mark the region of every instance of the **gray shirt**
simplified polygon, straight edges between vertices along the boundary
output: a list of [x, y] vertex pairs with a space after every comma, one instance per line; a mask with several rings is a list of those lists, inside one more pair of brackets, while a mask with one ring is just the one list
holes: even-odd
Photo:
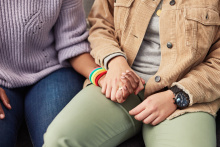
[[[162, 5], [162, 1], [161, 1], [152, 17], [148, 27], [145, 34], [144, 38], [138, 53], [131, 68], [142, 78], [147, 82], [151, 76], [153, 76], [157, 71], [159, 67], [161, 59], [161, 49], [160, 45], [159, 26], [159, 17], [156, 13], [158, 9], [161, 9]], [[117, 56], [123, 56], [126, 58], [122, 53], [115, 53], [108, 56], [104, 59], [104, 64], [106, 69], [108, 69], [107, 64], [111, 59]]]
[[156, 15], [157, 10], [161, 8], [162, 2], [161, 2], [153, 15], [150, 22], [145, 34], [144, 38], [138, 53], [136, 57], [132, 66], [132, 69], [142, 78], [147, 82], [151, 76], [153, 76], [158, 70], [160, 64], [161, 58], [160, 35], [159, 37], [159, 16]]

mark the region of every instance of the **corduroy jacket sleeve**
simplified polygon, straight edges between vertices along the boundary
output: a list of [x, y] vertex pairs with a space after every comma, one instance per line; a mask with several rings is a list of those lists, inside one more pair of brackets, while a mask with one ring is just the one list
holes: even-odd
[[114, 26], [114, 0], [96, 0], [94, 3], [89, 16], [88, 19], [91, 25], [89, 37], [89, 41], [91, 45], [92, 50], [91, 51], [91, 55], [95, 58], [95, 62], [103, 67], [104, 67], [104, 63], [103, 62], [105, 57], [109, 56], [110, 54], [117, 53], [121, 53], [125, 55], [124, 52], [121, 51], [118, 40], [116, 38], [116, 32]]
[[213, 101], [219, 98], [220, 98], [220, 28], [218, 25], [218, 28], [214, 41], [213, 45], [212, 45], [206, 58], [202, 63], [195, 67], [179, 81], [175, 83], [172, 85], [176, 85], [190, 95], [190, 106], [196, 103], [212, 102]]

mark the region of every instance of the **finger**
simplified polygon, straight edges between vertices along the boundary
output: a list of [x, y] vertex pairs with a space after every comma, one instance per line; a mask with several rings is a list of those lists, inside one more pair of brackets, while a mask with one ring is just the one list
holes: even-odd
[[134, 91], [130, 82], [126, 77], [122, 76], [121, 77], [121, 81], [125, 86], [126, 84], [127, 91], [128, 89], [129, 94], [133, 93]]
[[4, 119], [5, 117], [5, 115], [2, 107], [0, 103], [0, 119]]
[[145, 109], [142, 111], [136, 115], [135, 114], [135, 119], [139, 121], [141, 121], [148, 117], [151, 113], [148, 111], [146, 110], [148, 109]]
[[136, 96], [140, 91], [144, 89], [144, 86], [141, 81], [140, 81], [138, 86], [134, 93], [135, 93]]
[[112, 87], [109, 85], [107, 85], [105, 94], [106, 98], [111, 98], [111, 93]]
[[140, 79], [143, 85], [144, 83], [145, 85], [145, 80], [141, 78]]
[[148, 124], [150, 124], [159, 116], [155, 115], [155, 113], [152, 114], [148, 116], [148, 117], [143, 120], [143, 123]]
[[130, 93], [125, 85], [124, 85], [122, 90], [123, 94], [123, 100], [126, 100], [127, 98], [130, 94]]
[[131, 85], [133, 89], [133, 90], [137, 88], [139, 81], [139, 79], [137, 82], [135, 81], [133, 76], [130, 74], [131, 72], [127, 73], [123, 76], [126, 77], [128, 79], [131, 84]]
[[102, 94], [104, 94], [105, 96], [107, 84], [105, 83], [104, 83], [101, 90]]
[[4, 90], [2, 88], [0, 91], [0, 96], [1, 94], [0, 99], [1, 99], [3, 103], [6, 108], [11, 109], [11, 107], [9, 99], [6, 94]]
[[142, 103], [136, 106], [136, 107], [129, 111], [129, 114], [132, 115], [136, 115], [145, 109], [145, 107], [143, 103], [142, 101]]
[[139, 77], [132, 71], [126, 70], [126, 74], [129, 74], [131, 77], [132, 75], [132, 77], [137, 84], [139, 81]]
[[118, 103], [123, 103], [124, 102], [123, 97], [123, 93], [122, 89], [118, 89], [116, 93], [116, 99]]
[[164, 120], [162, 117], [158, 117], [154, 120], [153, 121], [152, 123], [151, 121], [151, 125], [155, 126], [156, 125], [160, 123]]
[[118, 89], [118, 87], [114, 86], [111, 91], [111, 100], [115, 102], [117, 102], [116, 97], [116, 93]]

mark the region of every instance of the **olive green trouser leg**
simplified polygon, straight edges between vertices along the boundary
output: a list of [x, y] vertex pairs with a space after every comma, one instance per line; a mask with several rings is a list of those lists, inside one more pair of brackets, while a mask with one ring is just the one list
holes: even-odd
[[207, 113], [201, 112], [196, 112], [194, 113], [188, 113], [171, 120], [166, 120], [158, 125], [156, 126], [147, 125], [143, 125], [143, 135], [146, 146], [147, 147], [216, 147], [216, 128], [215, 121], [214, 117]]
[[[50, 125], [44, 137], [45, 142], [44, 147], [112, 147], [116, 146], [125, 140], [136, 134], [141, 128], [141, 123], [135, 120], [126, 112], [140, 103], [140, 101], [138, 97], [134, 95], [129, 96], [126, 102], [122, 104], [118, 104], [106, 99], [104, 95], [100, 93], [100, 88], [92, 85], [84, 89], [77, 95], [73, 99], [58, 115]], [[188, 113], [171, 120], [166, 120], [158, 125], [157, 126], [143, 125], [143, 136], [147, 147], [216, 147], [215, 125], [215, 121], [214, 117], [206, 113], [200, 112]]]
[[142, 123], [135, 120], [129, 115], [127, 111], [131, 109], [137, 105], [141, 102], [137, 96], [133, 95], [129, 96], [126, 102], [122, 104], [115, 103], [108, 99], [102, 94], [100, 88], [93, 85], [90, 85], [77, 94], [73, 99], [58, 115], [49, 126], [47, 131], [44, 136], [44, 147], [111, 147], [116, 146], [122, 142], [135, 135], [142, 127]]

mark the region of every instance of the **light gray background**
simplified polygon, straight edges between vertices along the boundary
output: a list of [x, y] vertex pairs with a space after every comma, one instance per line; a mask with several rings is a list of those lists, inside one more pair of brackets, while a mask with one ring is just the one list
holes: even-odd
[[85, 8], [86, 17], [87, 17], [93, 4], [94, 0], [83, 0], [84, 10]]

